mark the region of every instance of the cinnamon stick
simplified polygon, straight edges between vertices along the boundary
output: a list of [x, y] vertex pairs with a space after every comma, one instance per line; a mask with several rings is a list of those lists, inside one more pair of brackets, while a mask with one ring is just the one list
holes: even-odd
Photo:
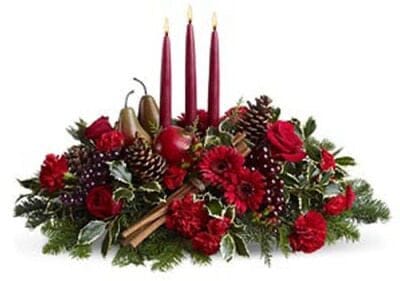
[[145, 228], [129, 242], [130, 245], [135, 248], [142, 242], [151, 234], [162, 225], [164, 224], [166, 220], [166, 216], [164, 215], [149, 225]]
[[127, 229], [122, 233], [123, 238], [127, 238], [136, 231], [144, 226], [149, 223], [155, 220], [166, 213], [168, 204], [174, 199], [179, 198], [181, 194], [186, 194], [188, 190], [192, 189], [192, 187], [190, 186], [183, 186], [168, 197], [166, 202], [159, 205], [152, 210], [150, 211], [151, 212], [139, 221]]

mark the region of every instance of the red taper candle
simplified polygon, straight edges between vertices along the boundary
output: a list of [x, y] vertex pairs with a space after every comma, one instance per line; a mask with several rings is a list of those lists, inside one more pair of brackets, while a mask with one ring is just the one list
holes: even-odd
[[219, 113], [220, 101], [219, 103], [220, 95], [220, 77], [219, 54], [219, 45], [217, 29], [217, 23], [216, 14], [214, 14], [212, 19], [213, 29], [211, 38], [210, 55], [209, 74], [208, 111], [208, 116], [209, 126], [217, 126], [220, 118]]
[[168, 20], [166, 17], [164, 27], [165, 33], [163, 41], [162, 54], [161, 68], [160, 91], [160, 124], [163, 128], [168, 127], [171, 123], [172, 118], [171, 111], [171, 52], [169, 34], [169, 27]]
[[185, 123], [188, 125], [192, 125], [196, 118], [197, 108], [197, 92], [196, 69], [196, 65], [195, 44], [194, 33], [192, 21], [192, 9], [189, 5], [188, 12], [188, 20], [186, 36], [186, 49], [185, 72]]

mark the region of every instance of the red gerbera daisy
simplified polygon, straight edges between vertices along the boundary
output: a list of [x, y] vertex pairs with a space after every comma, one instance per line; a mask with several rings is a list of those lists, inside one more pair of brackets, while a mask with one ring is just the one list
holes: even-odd
[[232, 147], [223, 146], [217, 146], [206, 152], [199, 164], [199, 168], [201, 173], [204, 180], [214, 185], [222, 184], [226, 184], [232, 181], [232, 177], [239, 171], [241, 170], [244, 164], [244, 158], [237, 150]]
[[263, 176], [260, 172], [256, 171], [251, 171], [245, 168], [238, 174], [237, 181], [227, 185], [224, 185], [224, 196], [227, 202], [231, 204], [234, 204], [239, 214], [243, 214], [245, 212], [249, 209], [254, 211], [258, 210], [263, 200], [265, 193], [265, 180]]

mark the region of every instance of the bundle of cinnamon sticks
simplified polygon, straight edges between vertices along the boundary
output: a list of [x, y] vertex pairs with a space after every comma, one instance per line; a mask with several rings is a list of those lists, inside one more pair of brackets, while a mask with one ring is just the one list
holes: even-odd
[[[165, 202], [157, 206], [141, 219], [127, 229], [122, 234], [123, 239], [123, 244], [130, 245], [135, 248], [161, 226], [165, 223], [167, 213], [169, 204], [174, 200], [183, 198], [186, 194], [199, 192], [205, 190], [205, 185], [200, 179], [192, 179], [191, 181], [178, 189], [167, 198]], [[246, 135], [243, 133], [237, 133], [233, 138], [233, 146], [245, 157], [250, 151], [250, 150], [245, 141]]]

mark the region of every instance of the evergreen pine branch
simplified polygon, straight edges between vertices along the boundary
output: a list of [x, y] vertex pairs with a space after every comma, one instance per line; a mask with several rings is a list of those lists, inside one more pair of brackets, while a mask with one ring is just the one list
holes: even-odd
[[131, 264], [136, 265], [144, 265], [144, 259], [143, 257], [137, 250], [130, 246], [121, 246], [117, 252], [111, 264], [121, 267], [127, 266]]
[[153, 257], [154, 261], [152, 265], [152, 270], [155, 270], [166, 271], [173, 268], [173, 267], [177, 265], [183, 260], [184, 256], [183, 248], [181, 243], [180, 243], [179, 239], [175, 239], [168, 241], [164, 241], [163, 248], [158, 254]]
[[341, 239], [351, 242], [359, 241], [360, 235], [356, 225], [350, 220], [345, 217], [347, 216], [339, 216], [337, 217], [330, 217], [327, 221], [328, 225], [327, 242], [329, 244], [331, 244]]
[[352, 218], [356, 221], [360, 223], [368, 223], [366, 224], [374, 223], [378, 221], [386, 222], [390, 217], [390, 211], [387, 205], [382, 201], [373, 198], [373, 191], [369, 184], [362, 180], [356, 180], [351, 183], [353, 188], [356, 195], [356, 200], [351, 210]]
[[63, 251], [67, 251], [72, 249], [76, 243], [79, 232], [79, 228], [71, 221], [67, 220], [49, 220], [42, 226], [41, 230], [44, 235], [48, 237], [48, 241], [46, 245], [45, 244], [42, 250], [44, 254], [57, 254]]
[[87, 123], [84, 120], [80, 119], [78, 120], [80, 121], [75, 122], [74, 126], [70, 126], [67, 130], [68, 133], [76, 140], [77, 140], [82, 143], [85, 144], [91, 145], [91, 143], [85, 136], [85, 131], [87, 127]]
[[76, 259], [82, 259], [90, 257], [92, 249], [91, 245], [89, 244], [77, 244], [71, 248], [69, 252], [70, 256]]
[[389, 220], [390, 216], [390, 211], [386, 204], [380, 200], [374, 199], [369, 199], [354, 205], [352, 209], [352, 215], [353, 219], [360, 223], [364, 223], [369, 224], [374, 223], [378, 221], [385, 222]]
[[49, 219], [50, 215], [45, 211], [48, 207], [48, 200], [42, 197], [38, 196], [31, 196], [27, 195], [29, 196], [24, 197], [20, 200], [18, 200], [14, 209], [14, 215], [17, 217], [27, 217], [26, 227], [31, 228], [35, 228]]
[[210, 264], [212, 260], [210, 256], [205, 255], [197, 251], [191, 250], [189, 253], [191, 257], [193, 264], [200, 265], [208, 265]]

